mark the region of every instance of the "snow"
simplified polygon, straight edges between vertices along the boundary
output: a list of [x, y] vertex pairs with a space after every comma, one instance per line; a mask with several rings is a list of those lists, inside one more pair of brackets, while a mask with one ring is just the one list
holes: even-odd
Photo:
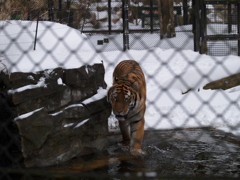
[[66, 124], [62, 127], [69, 127], [75, 124], [73, 123], [68, 123], [70, 124]]
[[57, 85], [62, 85], [63, 83], [62, 78], [58, 78], [57, 83], [59, 84]]
[[[173, 47], [177, 49], [184, 47], [184, 49], [187, 49], [192, 50], [194, 46], [193, 45], [193, 41], [189, 40], [189, 38], [193, 39], [193, 34], [190, 32], [179, 32], [182, 31], [186, 31], [190, 30], [192, 26], [190, 25], [186, 25], [188, 26], [183, 26], [180, 28], [176, 28], [176, 35], [177, 37], [181, 37], [180, 42], [178, 38], [164, 39], [160, 41], [159, 40], [159, 34], [157, 33], [150, 34], [146, 33], [143, 34], [139, 33], [133, 34], [129, 34], [129, 44], [131, 44], [131, 49], [140, 50], [148, 48], [154, 48], [159, 47], [163, 49], [168, 49]], [[117, 34], [105, 36], [105, 35], [98, 34], [94, 34], [89, 37], [89, 38], [91, 42], [95, 46], [98, 51], [102, 51], [106, 52], [107, 51], [122, 50], [123, 44], [123, 35], [121, 34]], [[97, 47], [97, 40], [103, 40], [103, 38], [109, 38], [109, 43], [104, 43], [104, 45], [100, 46], [99, 44]], [[134, 24], [132, 29], [136, 29], [136, 24], [135, 26]], [[138, 27], [139, 28], [141, 28], [141, 22]], [[129, 27], [131, 30], [131, 23]], [[138, 39], [137, 41], [135, 40]]]
[[105, 97], [107, 93], [107, 90], [102, 88], [101, 86], [97, 91], [97, 94], [87, 99], [82, 102], [84, 104], [88, 104], [94, 101], [96, 101], [101, 99]]
[[[45, 83], [45, 78], [41, 77], [38, 82], [37, 84], [33, 84], [32, 86], [32, 84], [21, 87], [16, 89], [10, 90], [8, 90], [8, 94], [13, 94], [17, 92], [22, 92], [28, 89], [33, 89], [41, 87], [47, 87], [47, 85]], [[31, 76], [30, 77], [31, 79]]]
[[[38, 27], [37, 39], [36, 46], [36, 50], [33, 50], [34, 46], [34, 42], [36, 30], [36, 22], [28, 21], [0, 21], [0, 50], [2, 58], [6, 60], [3, 62], [8, 66], [8, 70], [11, 72], [24, 71], [22, 72], [36, 71], [55, 68], [60, 66], [64, 68], [75, 68], [80, 66], [83, 64], [89, 64], [100, 63], [98, 56], [91, 44], [87, 41], [87, 37], [79, 32], [79, 31], [62, 24], [44, 21], [40, 21]], [[18, 63], [23, 61], [25, 63]]]
[[73, 104], [68, 106], [64, 109], [67, 109], [75, 107], [83, 107], [83, 105], [81, 104]]
[[78, 128], [79, 127], [86, 123], [89, 119], [86, 119], [76, 125], [74, 128]]
[[27, 118], [33, 114], [43, 109], [43, 107], [38, 109], [37, 109], [33, 111], [23, 114], [15, 118], [14, 121], [15, 121]]
[[58, 111], [58, 112], [50, 114], [52, 116], [56, 116], [64, 112], [62, 111]]
[[85, 69], [85, 70], [88, 75], [89, 71], [88, 73], [88, 68], [86, 64]]
[[[120, 49], [116, 50], [118, 46], [122, 47], [122, 35], [111, 35], [110, 43], [103, 45], [100, 52], [95, 51], [100, 47], [96, 46], [94, 37], [90, 38], [73, 29], [61, 24], [49, 22], [40, 22], [36, 50], [33, 50], [33, 46], [36, 22], [20, 21], [1, 21], [0, 42], [0, 56], [2, 61], [8, 68], [9, 73], [18, 71], [33, 72], [40, 70], [49, 69], [61, 66], [65, 68], [76, 68], [84, 65], [103, 62], [105, 69], [105, 80], [109, 88], [112, 83], [112, 73], [114, 68], [120, 61], [128, 59], [133, 59], [139, 62], [146, 76], [147, 88], [147, 107], [145, 115], [145, 129], [167, 129], [182, 128], [203, 127], [208, 126], [236, 134], [240, 136], [240, 87], [235, 87], [226, 91], [220, 90], [204, 90], [203, 87], [206, 83], [240, 72], [240, 57], [231, 55], [227, 56], [214, 56], [202, 55], [193, 51], [189, 48], [192, 44], [192, 34], [183, 38], [177, 33], [176, 38], [166, 39], [160, 42], [154, 34], [150, 37], [157, 42], [152, 44], [150, 49], [140, 50], [129, 50], [124, 52]], [[96, 95], [82, 102], [86, 104], [104, 97], [107, 93], [107, 90], [100, 88]], [[132, 45], [137, 49], [141, 44], [152, 43], [145, 36]], [[113, 115], [109, 117], [109, 128], [115, 128], [119, 125]], [[84, 120], [75, 127], [79, 127], [88, 120]], [[181, 47], [176, 45], [178, 41], [182, 42]], [[141, 37], [132, 35], [132, 43], [134, 38]], [[167, 49], [171, 46], [176, 49]], [[86, 67], [86, 72], [91, 71]], [[24, 88], [35, 88], [33, 86]], [[190, 89], [188, 93], [182, 94]], [[58, 83], [62, 83], [60, 79]]]

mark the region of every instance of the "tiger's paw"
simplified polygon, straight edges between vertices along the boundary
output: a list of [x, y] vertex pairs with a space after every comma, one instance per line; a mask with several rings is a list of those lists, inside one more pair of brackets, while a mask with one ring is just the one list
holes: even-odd
[[144, 156], [145, 154], [146, 153], [141, 150], [143, 149], [133, 149], [132, 148], [131, 153], [133, 156], [139, 156], [137, 157], [141, 156]]

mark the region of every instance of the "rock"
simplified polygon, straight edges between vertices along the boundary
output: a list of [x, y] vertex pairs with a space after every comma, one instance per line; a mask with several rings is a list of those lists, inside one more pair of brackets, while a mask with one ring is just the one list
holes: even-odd
[[11, 75], [6, 74], [2, 74], [1, 73], [0, 78], [3, 82], [3, 83], [7, 89], [14, 89], [25, 86], [31, 84], [37, 84], [38, 80], [39, 82], [40, 75], [33, 73], [29, 73], [13, 72], [15, 73], [11, 73]]
[[[0, 167], [19, 167], [21, 163], [22, 159], [21, 146], [20, 137], [18, 132], [18, 128], [16, 126], [13, 122], [13, 120], [16, 116], [16, 112], [14, 108], [11, 107], [11, 105], [7, 99], [6, 95], [4, 93], [0, 92], [0, 147], [1, 145], [0, 154]], [[13, 162], [12, 158], [13, 159], [15, 160]]]
[[[45, 108], [47, 112], [52, 112], [58, 110], [58, 109], [67, 105], [71, 102], [72, 98], [71, 97], [71, 89], [70, 89], [66, 86], [60, 85], [56, 85], [55, 88], [54, 93], [48, 95], [42, 96], [35, 98], [35, 94], [33, 94], [33, 96], [29, 98], [26, 98], [24, 102], [20, 103], [17, 107], [19, 115], [35, 110], [39, 108], [44, 107]], [[13, 97], [15, 96], [19, 97], [19, 94], [15, 94]], [[24, 98], [22, 97], [21, 97], [22, 99]]]
[[12, 99], [13, 103], [16, 105], [17, 105], [25, 101], [29, 101], [31, 99], [35, 99], [43, 96], [47, 96], [57, 92], [56, 86], [48, 85], [48, 86], [32, 88], [26, 89], [22, 91], [13, 92]]
[[21, 136], [22, 142], [22, 150], [24, 157], [28, 158], [31, 154], [35, 156], [34, 151], [34, 150], [39, 149], [41, 148], [47, 139], [47, 138], [52, 131], [53, 126], [53, 122], [49, 119], [49, 116], [43, 107], [40, 109], [36, 110], [33, 112], [28, 113], [23, 116], [18, 118], [15, 120], [18, 127], [20, 136]]
[[65, 70], [64, 81], [65, 84], [74, 87], [95, 87], [97, 90], [99, 86], [100, 87], [106, 88], [106, 84], [104, 81], [104, 75], [105, 71], [103, 65], [101, 64], [95, 64], [92, 66], [88, 65], [75, 69], [69, 69]]
[[108, 118], [111, 112], [111, 107], [107, 102], [104, 96], [100, 100], [90, 101], [85, 105], [83, 101], [93, 96], [97, 93], [99, 88], [106, 88], [106, 84], [104, 81], [104, 75], [105, 71], [102, 64], [95, 64], [91, 66], [88, 65], [73, 69], [67, 69], [57, 68], [52, 70], [48, 69], [34, 73], [14, 73], [9, 76], [0, 74], [0, 84], [2, 89], [8, 93], [9, 98], [15, 106], [18, 116], [14, 122], [17, 126], [21, 137], [21, 147], [25, 165], [28, 167], [37, 166], [47, 166], [57, 164], [68, 160], [76, 156], [103, 150], [107, 146], [108, 124]]
[[91, 103], [91, 107], [96, 106], [95, 111], [90, 112], [83, 106], [78, 106], [66, 109], [56, 114], [49, 115], [44, 108], [38, 110], [19, 117], [16, 121], [22, 138], [22, 149], [25, 160], [25, 164], [27, 167], [36, 166], [45, 166], [57, 164], [63, 161], [68, 160], [77, 155], [81, 155], [86, 154], [85, 148], [89, 149], [87, 153], [103, 150], [106, 147], [108, 142], [106, 138], [108, 130], [107, 120], [111, 112], [111, 108], [101, 109], [101, 113], [98, 106], [105, 107], [109, 107], [105, 97], [104, 99], [98, 100], [97, 103], [93, 102]]
[[51, 84], [52, 84], [54, 80], [57, 84], [57, 79], [59, 78], [63, 78], [63, 69], [61, 68], [57, 68], [52, 70], [46, 69], [48, 70], [41, 71], [34, 73], [28, 73], [16, 72], [9, 74], [11, 75], [5, 74], [0, 74], [0, 78], [3, 82], [7, 89], [15, 89], [29, 85], [35, 85], [39, 82], [40, 78], [44, 78], [47, 85], [48, 84], [51, 82]]
[[213, 159], [214, 155], [212, 152], [199, 152], [197, 155], [196, 153], [195, 160], [206, 160]]

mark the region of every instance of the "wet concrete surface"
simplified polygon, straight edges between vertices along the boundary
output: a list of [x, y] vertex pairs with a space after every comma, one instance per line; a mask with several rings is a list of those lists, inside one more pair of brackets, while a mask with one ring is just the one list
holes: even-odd
[[146, 131], [144, 138], [143, 149], [146, 154], [142, 157], [134, 157], [129, 154], [129, 147], [125, 146], [121, 143], [121, 137], [120, 133], [113, 134], [109, 136], [109, 146], [106, 152], [99, 154], [93, 154], [82, 158], [76, 158], [64, 165], [50, 168], [52, 172], [66, 172], [77, 173], [86, 172], [92, 174], [106, 174], [110, 176], [129, 175], [129, 173], [150, 172], [154, 175], [163, 176], [205, 176], [218, 176], [223, 177], [225, 176], [238, 178], [240, 175], [240, 139], [234, 135], [210, 128], [200, 128], [198, 129], [184, 129], [174, 130], [152, 131]]

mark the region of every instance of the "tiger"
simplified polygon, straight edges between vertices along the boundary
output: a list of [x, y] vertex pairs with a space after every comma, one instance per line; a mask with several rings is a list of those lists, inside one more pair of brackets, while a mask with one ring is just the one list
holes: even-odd
[[109, 89], [107, 95], [107, 99], [111, 104], [113, 113], [114, 113], [116, 118], [118, 119], [120, 130], [124, 144], [130, 144], [130, 153], [135, 156], [140, 156], [146, 154], [142, 150], [142, 144], [144, 133], [144, 126], [145, 120], [144, 116], [146, 108], [146, 83], [144, 74], [141, 68], [138, 63], [134, 60], [124, 60], [119, 63], [115, 68], [113, 72], [113, 85]]

